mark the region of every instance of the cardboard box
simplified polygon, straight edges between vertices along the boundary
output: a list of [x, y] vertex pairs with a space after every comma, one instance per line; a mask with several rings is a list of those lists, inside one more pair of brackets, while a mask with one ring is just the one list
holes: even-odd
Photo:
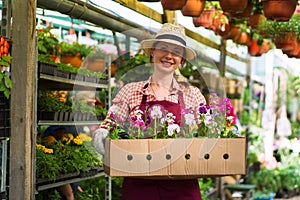
[[105, 145], [104, 170], [109, 176], [124, 177], [141, 177], [164, 178], [174, 178], [176, 179], [185, 178], [208, 177], [230, 175], [241, 175], [246, 173], [246, 138], [217, 138], [219, 139], [207, 138], [203, 139], [197, 138], [181, 138], [179, 139], [161, 139], [115, 140], [107, 139]]

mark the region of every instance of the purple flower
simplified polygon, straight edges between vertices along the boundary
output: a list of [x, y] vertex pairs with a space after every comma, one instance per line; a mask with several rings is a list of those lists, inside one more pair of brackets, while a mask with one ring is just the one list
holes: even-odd
[[200, 105], [199, 110], [200, 114], [206, 114], [207, 112], [207, 106], [202, 103], [200, 103]]
[[141, 119], [137, 119], [134, 123], [134, 127], [142, 127], [143, 130], [147, 129], [146, 128], [145, 122]]
[[110, 130], [110, 132], [114, 131], [116, 127], [117, 126], [115, 122], [114, 122], [111, 127]]
[[109, 115], [112, 119], [116, 119], [116, 114], [112, 112], [110, 112]]

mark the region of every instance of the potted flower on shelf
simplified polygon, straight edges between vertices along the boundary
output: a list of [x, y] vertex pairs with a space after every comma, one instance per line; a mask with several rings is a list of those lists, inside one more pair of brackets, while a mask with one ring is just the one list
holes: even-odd
[[90, 53], [91, 54], [88, 54], [83, 64], [85, 68], [94, 72], [102, 72], [102, 73], [106, 71], [105, 65], [105, 61], [107, 61], [109, 57], [112, 63], [111, 66], [111, 76], [114, 76], [116, 70], [116, 66], [113, 63], [113, 62], [117, 57], [117, 53], [113, 47], [115, 47], [111, 44], [101, 44], [97, 46], [95, 46], [93, 47]]
[[74, 67], [79, 68], [81, 65], [84, 58], [91, 52], [92, 48], [91, 46], [87, 46], [86, 44], [81, 44], [77, 42], [73, 42], [72, 44], [65, 42], [61, 42], [61, 62], [66, 64], [70, 64]]
[[105, 53], [100, 47], [96, 46], [95, 46], [87, 56], [84, 62], [84, 67], [89, 70], [96, 72], [104, 72], [105, 70], [105, 58], [106, 54]]
[[52, 27], [51, 28], [50, 26], [43, 29], [39, 29], [38, 32], [38, 52], [40, 55], [44, 55], [48, 58], [55, 61], [55, 62], [59, 62], [60, 61], [59, 57], [60, 51], [60, 43], [58, 38], [55, 34], [51, 33]]

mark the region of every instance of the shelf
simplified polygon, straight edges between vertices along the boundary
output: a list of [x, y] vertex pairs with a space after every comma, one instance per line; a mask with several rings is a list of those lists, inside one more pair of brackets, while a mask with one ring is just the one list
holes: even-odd
[[101, 88], [108, 89], [108, 84], [93, 83], [84, 81], [74, 80], [60, 77], [44, 74], [40, 74], [39, 77], [39, 85], [40, 89], [51, 90], [95, 90], [95, 88]]
[[80, 125], [101, 125], [99, 124], [103, 121], [64, 121], [66, 122], [62, 121], [52, 121], [40, 120], [38, 123], [38, 125], [58, 125], [58, 124], [63, 126], [64, 125], [68, 126], [71, 125], [77, 125], [75, 126]]
[[62, 175], [58, 177], [57, 178], [54, 182], [54, 180], [41, 179], [37, 180], [36, 188], [36, 192], [40, 191], [45, 190], [63, 185], [73, 183], [82, 181], [92, 179], [103, 176], [105, 176], [105, 174], [103, 168], [104, 167], [98, 167], [96, 173], [92, 175], [83, 176], [80, 174], [72, 174]]

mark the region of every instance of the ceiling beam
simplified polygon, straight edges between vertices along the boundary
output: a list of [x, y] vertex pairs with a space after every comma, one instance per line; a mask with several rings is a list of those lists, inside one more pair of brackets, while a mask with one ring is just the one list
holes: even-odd
[[[157, 11], [152, 9], [145, 5], [135, 0], [112, 0], [126, 7], [143, 15], [160, 23], [164, 23], [162, 14]], [[207, 38], [204, 37], [197, 33], [190, 30], [185, 27], [187, 36], [205, 45], [218, 50], [220, 51], [221, 49], [220, 45], [219, 45], [215, 42], [212, 41]], [[240, 58], [239, 56], [230, 52], [226, 51], [226, 55], [231, 57], [239, 61], [247, 63], [249, 62], [249, 59]], [[209, 1], [213, 1], [215, 0], [211, 0]]]

